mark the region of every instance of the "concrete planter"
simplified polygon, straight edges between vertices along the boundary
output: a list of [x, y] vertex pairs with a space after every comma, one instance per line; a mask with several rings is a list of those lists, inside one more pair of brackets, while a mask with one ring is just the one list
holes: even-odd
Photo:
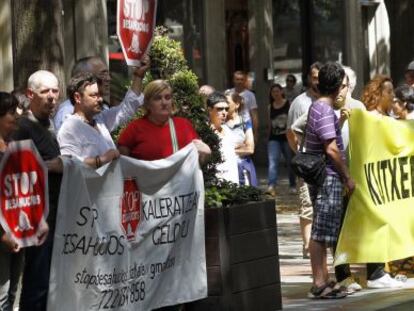
[[275, 204], [273, 200], [259, 202], [255, 202], [233, 207], [218, 209], [206, 209], [205, 214], [207, 271], [208, 279], [208, 298], [185, 305], [185, 311], [223, 310], [236, 311], [272, 311], [281, 309], [281, 294], [276, 221]]

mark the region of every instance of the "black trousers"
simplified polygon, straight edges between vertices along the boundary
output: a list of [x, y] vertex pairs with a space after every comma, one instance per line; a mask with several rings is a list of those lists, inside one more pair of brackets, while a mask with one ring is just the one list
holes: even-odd
[[[386, 274], [385, 273], [384, 269], [385, 265], [384, 263], [368, 263], [366, 264], [367, 276], [367, 280], [374, 280], [379, 278]], [[350, 265], [348, 264], [344, 264], [335, 267], [335, 276], [338, 282], [340, 282], [345, 279], [351, 276]], [[349, 199], [348, 197], [344, 197], [343, 203], [344, 213], [343, 211], [341, 226], [342, 226], [347, 207]], [[334, 252], [335, 254], [336, 248], [336, 244], [333, 250]]]

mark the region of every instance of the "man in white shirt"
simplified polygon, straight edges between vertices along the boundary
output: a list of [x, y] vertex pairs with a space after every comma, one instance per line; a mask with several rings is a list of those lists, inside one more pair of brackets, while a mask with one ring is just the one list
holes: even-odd
[[242, 112], [242, 116], [245, 121], [250, 120], [252, 121], [254, 137], [257, 144], [258, 136], [258, 128], [259, 124], [258, 117], [258, 110], [257, 112], [258, 107], [254, 93], [247, 89], [246, 84], [247, 86], [247, 74], [242, 71], [235, 71], [233, 75], [233, 82], [234, 88], [230, 89], [229, 91], [237, 93], [243, 97], [244, 101], [244, 107]]
[[141, 93], [141, 82], [144, 75], [149, 66], [149, 59], [147, 56], [142, 63], [143, 65], [134, 71], [135, 81], [121, 104], [104, 111], [102, 111], [102, 104], [103, 100], [98, 86], [98, 82], [93, 74], [82, 72], [71, 79], [68, 85], [68, 95], [74, 107], [74, 113], [67, 118], [58, 132], [58, 140], [62, 155], [69, 155], [74, 156], [89, 166], [96, 168], [119, 157], [119, 153], [112, 139], [110, 132], [127, 122], [135, 113], [138, 107], [142, 106], [143, 100], [143, 96]]
[[[317, 86], [318, 84], [318, 76], [319, 70], [322, 66], [320, 62], [316, 62], [311, 65], [308, 77], [308, 87], [306, 91], [295, 98], [289, 109], [287, 124], [287, 137], [289, 145], [294, 152], [297, 152], [300, 143], [291, 126], [303, 115], [307, 113], [312, 103], [318, 98], [319, 94]], [[309, 258], [309, 246], [311, 229], [312, 225], [313, 211], [312, 204], [307, 186], [302, 179], [298, 179], [298, 194], [300, 201], [299, 212], [299, 216], [303, 245], [303, 258]]]
[[[72, 70], [71, 76], [73, 77], [78, 74], [82, 72], [86, 72], [91, 73], [97, 77], [99, 90], [103, 98], [104, 106], [106, 109], [109, 108], [109, 104], [110, 84], [111, 79], [109, 71], [104, 61], [100, 57], [94, 56], [86, 57], [78, 60], [74, 66]], [[72, 115], [74, 111], [74, 107], [68, 98], [60, 104], [54, 116], [53, 121], [56, 131], [58, 131], [68, 116]], [[133, 76], [132, 84], [134, 84], [135, 76]]]

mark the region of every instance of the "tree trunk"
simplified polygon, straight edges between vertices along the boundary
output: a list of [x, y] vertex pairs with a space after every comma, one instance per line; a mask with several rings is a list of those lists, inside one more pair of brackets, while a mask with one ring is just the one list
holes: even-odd
[[64, 75], [63, 22], [63, 6], [61, 0], [12, 0], [13, 40], [14, 76], [14, 84], [16, 88], [26, 86], [28, 77], [34, 72], [41, 69], [49, 70], [57, 76], [60, 82], [61, 91], [65, 89]]

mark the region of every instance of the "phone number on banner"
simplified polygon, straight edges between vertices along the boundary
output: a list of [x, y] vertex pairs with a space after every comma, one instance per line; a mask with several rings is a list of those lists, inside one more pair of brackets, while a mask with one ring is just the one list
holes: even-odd
[[145, 298], [145, 281], [139, 281], [120, 288], [104, 290], [102, 292], [102, 296], [99, 305], [99, 309], [112, 309], [122, 307], [125, 305], [132, 304], [139, 301], [143, 301]]

